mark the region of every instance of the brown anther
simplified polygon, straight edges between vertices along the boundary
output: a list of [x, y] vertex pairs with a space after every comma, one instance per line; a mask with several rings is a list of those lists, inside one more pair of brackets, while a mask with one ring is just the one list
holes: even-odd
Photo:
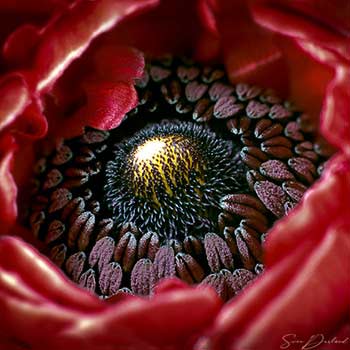
[[188, 83], [185, 89], [185, 94], [189, 102], [195, 102], [202, 98], [202, 97], [206, 92], [208, 88], [208, 85], [206, 84], [198, 83], [197, 81], [193, 81], [189, 83]]
[[256, 86], [251, 86], [247, 84], [237, 84], [236, 89], [236, 90], [239, 100], [244, 101], [255, 98], [256, 97], [261, 93], [261, 88], [260, 88]]
[[89, 236], [92, 232], [94, 227], [95, 221], [95, 216], [90, 212], [82, 212], [72, 223], [70, 229], [69, 227], [68, 236], [68, 246], [71, 248], [75, 247], [79, 234], [82, 238], [82, 243], [81, 241], [80, 245], [85, 245], [86, 241], [85, 242], [84, 237]]
[[66, 259], [67, 249], [66, 245], [62, 243], [53, 247], [50, 251], [49, 258], [59, 267], [61, 267], [65, 260]]
[[159, 82], [167, 78], [171, 75], [171, 70], [164, 68], [160, 66], [152, 66], [150, 70], [150, 75], [154, 82]]
[[104, 266], [110, 262], [113, 256], [114, 251], [115, 247], [115, 242], [113, 238], [111, 237], [104, 237], [96, 242], [92, 249], [89, 257], [89, 261], [90, 267], [94, 267], [97, 263], [99, 272], [101, 272]]
[[171, 80], [169, 83], [163, 84], [162, 83], [161, 90], [165, 100], [170, 104], [176, 104], [179, 100], [181, 96], [181, 88], [180, 83], [176, 80]]
[[222, 199], [223, 202], [226, 202], [235, 204], [239, 204], [250, 207], [264, 213], [266, 212], [266, 208], [264, 206], [260, 201], [260, 200], [255, 197], [248, 194], [231, 194], [224, 196]]
[[231, 298], [235, 295], [235, 287], [234, 285], [235, 281], [233, 277], [231, 272], [225, 269], [224, 269], [216, 273], [214, 273], [207, 276], [201, 283], [201, 285], [208, 285], [214, 288], [223, 301], [225, 301]]
[[279, 218], [284, 215], [284, 204], [287, 200], [287, 196], [281, 187], [269, 181], [263, 181], [254, 183], [254, 189], [257, 195], [263, 203], [267, 209], [271, 211], [275, 216]]
[[235, 197], [231, 200], [229, 195], [223, 198], [220, 203], [221, 208], [229, 212], [229, 213], [237, 215], [243, 218], [255, 219], [267, 224], [267, 219], [263, 213], [266, 212], [266, 209], [258, 200], [254, 201], [254, 197], [247, 195], [232, 195]]
[[251, 119], [245, 116], [242, 116], [244, 117], [229, 119], [226, 124], [226, 125], [229, 131], [235, 135], [241, 135], [246, 133], [249, 129], [251, 123]]
[[156, 254], [159, 249], [160, 245], [159, 241], [159, 237], [156, 233], [152, 232], [148, 232], [141, 237], [139, 241], [138, 248], [138, 259], [144, 258], [146, 257], [152, 260], [153, 260]]
[[170, 277], [174, 276], [176, 271], [175, 266], [175, 258], [174, 251], [171, 247], [163, 246], [158, 250], [158, 251], [155, 256], [154, 262], [153, 263], [154, 271], [154, 275], [157, 281], [163, 278]]
[[113, 219], [109, 218], [105, 218], [107, 219], [101, 219], [103, 220], [99, 221], [96, 229], [97, 233], [96, 240], [97, 241], [102, 238], [108, 235], [112, 229], [114, 225]]
[[55, 187], [61, 183], [63, 179], [63, 176], [61, 172], [57, 169], [53, 169], [46, 175], [46, 179], [43, 185], [43, 189], [46, 190]]
[[225, 268], [232, 269], [233, 267], [233, 261], [232, 254], [228, 246], [224, 240], [215, 233], [206, 233], [204, 240], [204, 245], [206, 253], [208, 264], [212, 272], [218, 272], [221, 268]]
[[250, 254], [248, 246], [243, 236], [242, 235], [242, 228], [238, 227], [234, 232], [236, 240], [236, 244], [238, 249], [239, 255], [244, 267], [249, 270], [251, 270], [255, 265], [255, 261], [254, 257]]
[[280, 124], [265, 118], [257, 122], [254, 132], [255, 137], [259, 139], [266, 140], [279, 135], [281, 134], [283, 130], [283, 126]]
[[233, 255], [237, 255], [238, 253], [238, 251], [235, 239], [234, 238], [234, 233], [235, 227], [231, 226], [226, 226], [223, 231], [223, 235], [224, 239], [230, 250]]
[[294, 200], [297, 202], [299, 202], [307, 189], [307, 187], [300, 183], [296, 181], [286, 181], [288, 182], [284, 182], [282, 185], [283, 190]]
[[203, 82], [207, 83], [211, 83], [221, 78], [225, 75], [225, 72], [222, 70], [218, 69], [214, 69], [211, 67], [205, 67], [203, 70], [202, 76], [201, 77]]
[[69, 146], [65, 145], [62, 144], [56, 151], [56, 153], [52, 159], [51, 161], [53, 165], [62, 165], [66, 163], [72, 159], [73, 155], [73, 153]]
[[320, 136], [314, 144], [314, 151], [319, 155], [322, 157], [327, 158], [331, 157], [335, 152], [337, 150], [329, 144], [321, 137]]
[[64, 182], [65, 187], [68, 188], [80, 187], [82, 185], [88, 182], [89, 178], [89, 173], [81, 169], [75, 168], [68, 168], [65, 172], [65, 176], [69, 178], [68, 179], [66, 178]]
[[214, 106], [214, 113], [213, 111], [214, 116], [218, 119], [225, 119], [229, 117], [233, 116], [243, 109], [243, 105], [239, 103], [236, 103], [236, 98], [233, 96], [226, 96], [218, 99]]
[[80, 139], [81, 142], [85, 144], [93, 144], [100, 143], [108, 139], [109, 135], [110, 135], [108, 131], [98, 130], [92, 130], [90, 131], [86, 131], [82, 137]]
[[255, 143], [251, 138], [249, 134], [247, 135], [243, 135], [245, 134], [241, 135], [240, 139], [242, 143], [243, 144], [248, 147], [256, 145], [255, 144]]
[[314, 176], [316, 176], [316, 169], [314, 164], [309, 160], [305, 158], [301, 157], [293, 157], [288, 160], [288, 164], [296, 174], [299, 177], [303, 180], [311, 184], [314, 180]]
[[304, 136], [302, 132], [301, 131], [300, 126], [297, 122], [293, 121], [292, 121], [288, 123], [285, 128], [284, 131], [285, 136], [286, 136], [296, 141], [302, 141], [304, 140]]
[[78, 282], [82, 273], [84, 265], [86, 261], [86, 255], [83, 251], [79, 251], [68, 258], [65, 264], [65, 268], [67, 273], [71, 278], [74, 282]]
[[92, 292], [95, 292], [96, 286], [96, 274], [94, 270], [93, 269], [89, 269], [80, 276], [79, 282], [78, 282], [80, 286]]
[[219, 98], [231, 95], [233, 93], [234, 89], [232, 86], [224, 84], [220, 82], [215, 82], [210, 88], [208, 92], [209, 94], [210, 99], [213, 101], [217, 101]]
[[286, 164], [279, 160], [269, 160], [261, 164], [260, 169], [261, 174], [274, 180], [277, 181], [293, 180], [294, 179], [294, 175], [290, 172], [288, 167]]
[[119, 264], [115, 262], [112, 262], [105, 265], [104, 265], [99, 278], [99, 286], [103, 294], [109, 296], [116, 294], [121, 284], [123, 275], [122, 269]]
[[184, 65], [180, 66], [179, 66], [177, 70], [177, 75], [182, 82], [187, 83], [197, 78], [200, 73], [200, 69], [196, 67], [190, 66], [192, 67], [182, 66]]
[[250, 229], [246, 230], [242, 225], [240, 227], [235, 230], [239, 230], [240, 235], [247, 245], [251, 254], [255, 259], [256, 261], [261, 262], [262, 262], [263, 256], [263, 252], [262, 247], [260, 241], [256, 232]]
[[[71, 228], [80, 229], [80, 233], [78, 238], [77, 241], [77, 245], [79, 250], [85, 250], [89, 244], [92, 233], [93, 232], [96, 220], [95, 215], [92, 213], [87, 211], [87, 212], [82, 213], [73, 224]], [[73, 238], [74, 234], [72, 234]]]
[[283, 106], [278, 104], [276, 104], [271, 107], [270, 112], [269, 114], [270, 118], [277, 120], [283, 120], [288, 118], [291, 117], [292, 113], [287, 109]]
[[313, 143], [309, 142], [310, 141], [306, 141], [296, 145], [294, 149], [297, 154], [312, 161], [312, 162], [316, 162], [318, 160], [318, 156], [315, 151], [314, 153], [313, 147]]
[[268, 230], [268, 225], [267, 223], [257, 219], [258, 218], [245, 218], [247, 219], [242, 219], [240, 222], [240, 227], [242, 227], [246, 230], [250, 232], [252, 235], [254, 232], [258, 232], [260, 234], [262, 234]]
[[137, 262], [132, 270], [131, 275], [131, 288], [134, 294], [139, 295], [150, 295], [152, 291], [153, 287], [155, 283], [155, 278], [153, 264], [151, 260], [147, 259], [142, 259]]
[[131, 232], [127, 232], [121, 237], [116, 245], [114, 252], [114, 260], [120, 263], [124, 271], [130, 272], [134, 264], [136, 258], [137, 242], [135, 236]]
[[200, 265], [191, 255], [182, 253], [178, 253], [175, 257], [176, 272], [179, 277], [183, 280], [190, 284], [195, 283], [199, 283], [205, 277], [205, 273], [203, 269]]
[[73, 196], [71, 192], [68, 189], [64, 188], [59, 188], [52, 193], [50, 197], [50, 201], [51, 203], [48, 211], [49, 211], [50, 214], [61, 209], [65, 207], [72, 198]]
[[55, 219], [50, 223], [48, 228], [47, 230], [47, 234], [44, 241], [47, 244], [51, 243], [61, 237], [65, 230], [65, 225], [62, 221]]
[[254, 186], [255, 182], [260, 181], [266, 180], [267, 179], [258, 172], [259, 171], [253, 170], [248, 170], [246, 174], [246, 179], [248, 183], [249, 187], [252, 191], [254, 190]]
[[77, 198], [72, 199], [65, 207], [62, 213], [61, 217], [63, 221], [67, 221], [71, 224], [77, 219], [79, 215], [83, 213], [85, 209], [85, 203], [84, 199], [80, 197], [75, 197]]
[[304, 113], [296, 119], [299, 125], [301, 130], [306, 133], [312, 133], [315, 131], [316, 125], [315, 120], [314, 120], [307, 114]]
[[186, 236], [183, 243], [184, 247], [184, 250], [189, 254], [196, 257], [196, 256], [200, 256], [203, 254], [204, 250], [202, 242], [197, 238], [193, 236], [189, 235], [191, 236]]
[[213, 115], [213, 111], [214, 107], [209, 99], [202, 99], [200, 100], [199, 100], [194, 108], [192, 116], [195, 121], [200, 122], [205, 122], [209, 121], [212, 117]]
[[82, 164], [87, 163], [95, 159], [96, 157], [93, 151], [88, 147], [82, 147], [80, 150], [79, 155], [77, 155], [74, 159], [76, 162]]
[[267, 105], [254, 100], [253, 100], [249, 102], [246, 108], [246, 112], [249, 118], [254, 119], [259, 119], [263, 117], [268, 113], [269, 113], [270, 108]]
[[267, 155], [258, 148], [253, 146], [246, 146], [244, 147], [243, 147], [240, 153], [242, 161], [247, 165], [252, 168], [254, 169], [258, 169], [260, 167], [261, 163], [267, 160], [268, 159]]

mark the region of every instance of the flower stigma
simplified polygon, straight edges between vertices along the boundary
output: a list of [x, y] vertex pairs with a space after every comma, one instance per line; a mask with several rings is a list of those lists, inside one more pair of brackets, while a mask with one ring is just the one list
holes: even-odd
[[327, 149], [320, 145], [306, 115], [294, 107], [290, 102], [281, 100], [271, 91], [244, 84], [231, 85], [222, 66], [204, 66], [187, 59], [169, 57], [147, 62], [144, 76], [135, 83], [139, 98], [139, 105], [129, 113], [118, 128], [108, 131], [86, 128], [81, 136], [65, 140], [49, 155], [40, 160], [36, 173], [36, 188], [28, 219], [33, 234], [46, 244], [49, 256], [74, 282], [105, 299], [121, 292], [145, 296], [152, 294], [155, 284], [163, 278], [177, 277], [191, 284], [207, 284], [215, 288], [222, 299], [227, 300], [239, 293], [263, 270], [263, 243], [272, 225], [296, 206], [309, 186], [318, 178], [328, 157]]

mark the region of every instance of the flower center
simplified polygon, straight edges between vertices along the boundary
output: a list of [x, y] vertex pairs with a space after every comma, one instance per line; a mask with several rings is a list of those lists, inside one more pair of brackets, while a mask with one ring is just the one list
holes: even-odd
[[178, 187], [184, 188], [190, 184], [190, 179], [194, 176], [196, 181], [203, 182], [203, 174], [205, 167], [203, 160], [194, 144], [191, 143], [191, 140], [180, 135], [166, 135], [166, 136], [149, 139], [140, 145], [136, 147], [135, 151], [130, 155], [129, 166], [126, 170], [126, 177], [129, 177], [130, 185], [132, 186], [135, 196], [150, 200], [159, 208], [162, 204], [161, 196], [166, 195], [173, 198]]
[[133, 222], [141, 229], [145, 231], [149, 230], [158, 231], [163, 237], [183, 239], [191, 231], [206, 228], [207, 230], [215, 228], [219, 209], [220, 198], [230, 189], [241, 187], [237, 180], [242, 176], [237, 173], [237, 163], [234, 159], [233, 144], [219, 138], [206, 127], [189, 122], [171, 121], [162, 121], [161, 123], [151, 124], [137, 132], [133, 136], [118, 144], [114, 153], [114, 160], [107, 162], [106, 173], [105, 198], [108, 206], [115, 215], [116, 222], [122, 224]]
[[231, 85], [222, 67], [204, 67], [184, 59], [171, 58], [147, 62], [144, 77], [136, 83], [140, 104], [129, 113], [118, 128], [108, 131], [87, 128], [81, 136], [63, 142], [53, 153], [39, 162], [36, 193], [33, 199], [28, 221], [33, 233], [46, 244], [50, 257], [76, 283], [103, 297], [125, 292], [141, 295], [150, 295], [156, 283], [163, 278], [176, 276], [189, 283], [199, 283], [212, 285], [225, 301], [234, 296], [262, 271], [263, 242], [271, 225], [298, 204], [307, 188], [317, 179], [327, 155], [324, 148], [319, 146], [304, 114], [269, 91], [245, 84]]

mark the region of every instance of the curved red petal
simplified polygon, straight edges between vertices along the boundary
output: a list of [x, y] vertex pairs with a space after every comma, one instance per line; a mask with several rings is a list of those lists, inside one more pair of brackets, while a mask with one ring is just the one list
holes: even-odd
[[[0, 221], [3, 225], [7, 225], [14, 222], [16, 218], [17, 214], [16, 195], [17, 197], [17, 187], [12, 175], [11, 170], [15, 149], [16, 151], [16, 145], [13, 137], [9, 135], [6, 135], [0, 139], [0, 206]], [[5, 230], [5, 226], [1, 228]]]
[[350, 209], [350, 205], [349, 196], [343, 195], [350, 192], [350, 160], [343, 156], [337, 155], [328, 165], [322, 179], [314, 185], [312, 190], [307, 193], [299, 206], [284, 219], [276, 223], [270, 232], [266, 244], [266, 263], [270, 266], [277, 263], [282, 260], [284, 256], [292, 253], [296, 247], [303, 243], [306, 239], [312, 242], [317, 242], [322, 239], [326, 231], [337, 221], [347, 217]]
[[[253, 8], [254, 17], [257, 22], [265, 27], [282, 34], [288, 36], [298, 39], [309, 40], [317, 44], [321, 45], [347, 59], [350, 59], [350, 43], [348, 39], [350, 33], [345, 33], [344, 30], [336, 31], [336, 27], [331, 27], [325, 23], [326, 18], [333, 15], [323, 12], [323, 16], [316, 19], [312, 14], [307, 16], [303, 11], [303, 7], [299, 8], [288, 6], [291, 2], [284, 3], [264, 0], [257, 3]], [[342, 11], [346, 11], [346, 1], [341, 1], [342, 5], [341, 7]], [[333, 9], [337, 10], [335, 3]]]
[[342, 66], [337, 66], [335, 77], [329, 85], [323, 107], [321, 117], [321, 129], [327, 140], [335, 145], [340, 149], [342, 149], [350, 157], [350, 140], [348, 131], [350, 130], [350, 115], [349, 111], [350, 109], [349, 105], [350, 97], [350, 85], [349, 81], [350, 71], [350, 66]]
[[17, 119], [11, 128], [13, 132], [25, 137], [25, 138], [35, 140], [43, 137], [46, 135], [48, 128], [48, 123], [46, 118], [43, 114], [41, 109], [36, 100], [29, 105]]
[[110, 349], [114, 349], [112, 344], [118, 344], [119, 348], [151, 349], [151, 345], [156, 349], [178, 349], [182, 348], [191, 341], [193, 337], [197, 337], [198, 332], [205, 329], [211, 322], [220, 308], [221, 302], [214, 291], [209, 288], [203, 289], [195, 289], [185, 286], [181, 289], [165, 290], [148, 300], [135, 298], [110, 307], [107, 311], [96, 316], [83, 320], [84, 328], [78, 323], [66, 335], [72, 337], [72, 343], [75, 347], [80, 349], [82, 336], [93, 349], [97, 349], [101, 342], [110, 345]]
[[97, 73], [100, 78], [109, 81], [118, 81], [133, 82], [137, 78], [141, 78], [144, 71], [144, 58], [142, 53], [134, 48], [130, 47], [122, 47], [110, 46], [108, 47], [104, 46], [95, 54], [95, 65], [97, 68]]
[[[223, 48], [225, 61], [230, 79], [235, 82], [246, 82], [276, 89], [282, 94], [286, 94], [285, 88], [286, 86], [282, 73], [285, 69], [282, 52], [274, 42], [272, 34], [254, 23], [248, 7], [249, 2], [243, 1], [236, 1], [220, 0], [218, 3], [216, 16], [218, 29], [221, 39], [221, 44]], [[279, 74], [275, 74], [278, 70]]]
[[125, 0], [121, 1], [107, 0], [99, 1], [78, 1], [62, 16], [48, 26], [44, 32], [41, 39], [40, 46], [36, 55], [34, 69], [38, 75], [37, 90], [42, 92], [50, 89], [55, 81], [61, 76], [68, 65], [83, 53], [94, 38], [112, 28], [116, 23], [120, 21], [126, 16], [136, 11], [154, 4], [156, 0], [145, 0], [141, 1]]
[[7, 39], [3, 47], [3, 54], [6, 61], [12, 66], [24, 66], [31, 62], [32, 57], [34, 48], [38, 44], [40, 35], [40, 30], [35, 26], [31, 24], [26, 24], [13, 31]]
[[166, 344], [175, 350], [191, 341], [194, 335], [208, 326], [220, 308], [221, 302], [215, 292], [208, 288], [194, 289], [182, 284], [160, 287], [156, 295], [149, 300], [134, 297], [125, 299], [115, 304], [104, 304], [87, 292], [72, 285], [52, 264], [24, 242], [12, 237], [2, 237], [0, 241], [0, 307], [1, 315], [0, 340], [13, 345], [23, 344], [36, 349], [101, 349], [101, 344], [105, 344], [105, 349], [115, 349], [116, 345], [120, 347], [163, 349]]
[[11, 75], [4, 78], [0, 83], [0, 131], [12, 123], [19, 114], [23, 112], [25, 108], [29, 105], [30, 101], [30, 94], [26, 83], [22, 77], [18, 75]]
[[122, 121], [126, 113], [137, 106], [137, 94], [133, 84], [124, 82], [115, 83], [99, 82], [100, 83], [90, 84], [87, 87], [87, 103], [74, 115], [66, 120], [66, 127], [60, 131], [60, 137], [72, 137], [80, 134], [85, 126], [89, 126], [105, 130], [109, 130], [118, 126]]
[[[99, 310], [105, 306], [94, 296], [72, 284], [63, 274], [59, 269], [55, 267], [49, 260], [41, 255], [33, 248], [26, 243], [17, 238], [5, 236], [0, 238], [0, 267], [10, 273], [16, 273], [22, 282], [48, 300], [73, 310], [84, 310], [86, 311]], [[17, 288], [21, 288], [21, 284], [17, 284]]]
[[[279, 348], [285, 334], [295, 333], [303, 339], [307, 339], [315, 333], [332, 334], [347, 315], [347, 311], [349, 307], [350, 277], [348, 273], [350, 267], [349, 252], [350, 248], [349, 223], [329, 229], [320, 243], [314, 247], [312, 252], [302, 264], [296, 260], [298, 253], [281, 262], [270, 269], [250, 288], [246, 292], [242, 298], [234, 300], [232, 304], [225, 307], [223, 312], [218, 318], [216, 328], [217, 334], [214, 341], [218, 349], [248, 349]], [[280, 282], [284, 277], [280, 276], [273, 280], [274, 271], [279, 270], [283, 272], [283, 267], [294, 270], [294, 276], [288, 279], [283, 286]], [[273, 298], [266, 300], [266, 294], [270, 297], [268, 286], [277, 293]], [[246, 317], [246, 312], [252, 316], [248, 321]], [[244, 317], [240, 318], [236, 315], [237, 311]], [[290, 267], [286, 266], [286, 261], [290, 263]], [[317, 290], [317, 298], [314, 297]], [[252, 313], [254, 307], [255, 315]], [[254, 305], [259, 305], [257, 309]]]

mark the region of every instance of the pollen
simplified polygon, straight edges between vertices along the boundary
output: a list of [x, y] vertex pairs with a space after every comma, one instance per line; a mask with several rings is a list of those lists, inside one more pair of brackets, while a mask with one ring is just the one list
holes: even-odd
[[162, 205], [162, 196], [165, 192], [169, 197], [174, 197], [177, 188], [184, 188], [189, 185], [191, 176], [195, 178], [196, 182], [203, 183], [204, 177], [205, 163], [200, 155], [200, 153], [193, 140], [179, 135], [167, 135], [165, 136], [157, 137], [147, 140], [136, 148], [129, 158], [129, 163], [126, 170], [132, 186], [135, 196], [151, 200], [158, 207]]

